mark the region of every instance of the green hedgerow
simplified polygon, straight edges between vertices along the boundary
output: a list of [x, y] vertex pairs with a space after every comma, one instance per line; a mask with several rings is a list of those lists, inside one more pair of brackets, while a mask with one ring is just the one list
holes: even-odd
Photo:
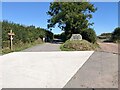
[[112, 34], [112, 38], [111, 36], [112, 41], [116, 42], [120, 42], [120, 27], [119, 27], [115, 29]]
[[82, 38], [92, 43], [96, 43], [97, 37], [95, 31], [92, 29], [90, 28], [86, 30], [83, 30], [81, 34], [82, 34]]

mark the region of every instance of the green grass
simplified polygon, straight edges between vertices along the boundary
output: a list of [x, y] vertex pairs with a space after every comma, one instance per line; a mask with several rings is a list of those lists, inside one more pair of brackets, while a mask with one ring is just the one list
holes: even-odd
[[0, 54], [2, 54], [2, 50], [0, 50]]
[[88, 51], [95, 50], [100, 46], [96, 43], [94, 44], [89, 42], [85, 40], [72, 40], [74, 41], [67, 40], [65, 43], [60, 46], [60, 49], [63, 51]]
[[43, 44], [43, 42], [38, 40], [34, 41], [36, 42], [28, 43], [21, 43], [14, 45], [13, 46], [13, 50], [9, 50], [11, 49], [8, 47], [7, 47], [3, 49], [2, 50], [2, 54], [6, 54], [12, 52], [22, 51], [23, 50], [31, 47], [39, 44]]

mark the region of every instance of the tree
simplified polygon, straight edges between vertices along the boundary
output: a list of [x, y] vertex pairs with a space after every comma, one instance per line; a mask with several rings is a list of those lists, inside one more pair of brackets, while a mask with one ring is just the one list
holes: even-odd
[[54, 28], [57, 23], [58, 25], [58, 27], [65, 32], [66, 38], [67, 39], [69, 39], [74, 32], [74, 34], [77, 33], [81, 33], [81, 30], [86, 29], [91, 25], [95, 24], [94, 23], [90, 23], [89, 21], [92, 17], [92, 13], [93, 13], [97, 10], [94, 6], [94, 5], [88, 2], [52, 2], [51, 4], [50, 2], [50, 7], [48, 12], [46, 13], [52, 17], [49, 19], [48, 20], [48, 27], [49, 29]]
[[115, 42], [117, 41], [118, 43], [120, 40], [120, 27], [119, 27], [115, 29], [112, 34], [112, 41], [116, 41]]
[[86, 30], [81, 31], [83, 32], [81, 33], [83, 37], [82, 38], [92, 43], [96, 43], [96, 39], [97, 39], [95, 31], [91, 28], [90, 28]]

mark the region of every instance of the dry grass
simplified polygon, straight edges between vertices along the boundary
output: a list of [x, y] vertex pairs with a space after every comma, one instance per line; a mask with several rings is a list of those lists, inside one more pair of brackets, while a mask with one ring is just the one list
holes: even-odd
[[86, 51], [90, 50], [88, 51], [95, 50], [98, 46], [98, 44], [93, 44], [85, 40], [80, 40], [82, 41], [78, 40], [74, 40], [72, 41], [68, 40], [63, 44], [62, 44], [60, 48], [61, 48], [62, 51]]

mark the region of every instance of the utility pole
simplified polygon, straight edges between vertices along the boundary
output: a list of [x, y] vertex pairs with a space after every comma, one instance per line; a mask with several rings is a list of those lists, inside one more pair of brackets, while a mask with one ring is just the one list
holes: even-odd
[[8, 32], [8, 34], [10, 37], [10, 49], [13, 50], [13, 41], [12, 43], [13, 39], [14, 34], [15, 35], [12, 31], [11, 29], [9, 34]]

